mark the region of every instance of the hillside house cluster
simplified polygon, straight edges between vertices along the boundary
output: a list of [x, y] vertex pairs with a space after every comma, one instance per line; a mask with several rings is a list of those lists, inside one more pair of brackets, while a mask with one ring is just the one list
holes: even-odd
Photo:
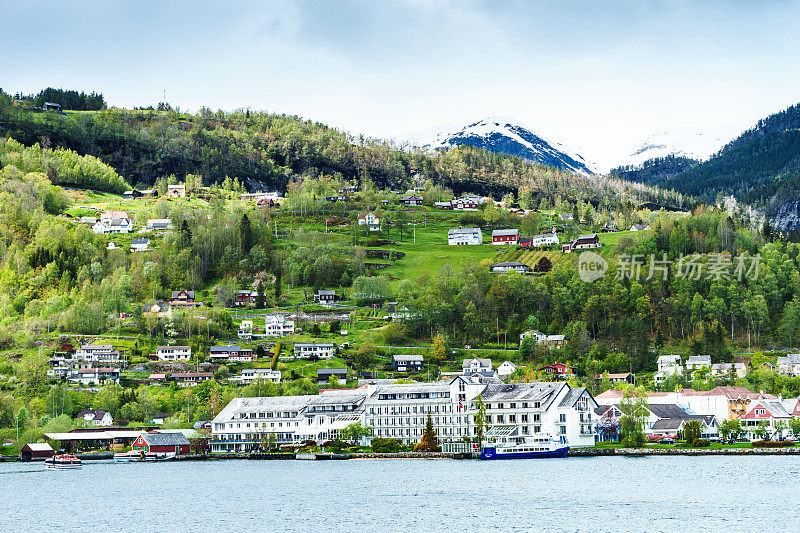
[[529, 330], [520, 334], [520, 345], [525, 338], [531, 338], [534, 342], [553, 348], [563, 347], [566, 343], [564, 334], [547, 335], [537, 330]]
[[[787, 422], [793, 418], [800, 417], [798, 398], [784, 399], [759, 392], [753, 392], [744, 387], [719, 386], [707, 391], [697, 391], [693, 389], [681, 389], [675, 392], [660, 392], [648, 393], [646, 397], [650, 412], [644, 429], [648, 435], [675, 436], [689, 420], [701, 420], [704, 438], [717, 436], [719, 424], [724, 420], [739, 419], [744, 430], [743, 437], [752, 440], [759, 438], [756, 432], [760, 421], [766, 422], [768, 430], [772, 432], [776, 430], [775, 423], [780, 421]], [[623, 391], [611, 389], [597, 396], [596, 400], [600, 406], [598, 426], [598, 436], [602, 435], [618, 424], [621, 413], [619, 406], [623, 396]]]
[[130, 233], [134, 231], [134, 225], [128, 214], [124, 211], [106, 211], [101, 216], [99, 220], [92, 227], [94, 233], [99, 234], [109, 234]]

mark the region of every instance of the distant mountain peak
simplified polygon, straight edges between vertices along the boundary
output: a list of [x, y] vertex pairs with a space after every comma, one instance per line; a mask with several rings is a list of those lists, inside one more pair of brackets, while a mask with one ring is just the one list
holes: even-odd
[[590, 174], [594, 172], [581, 155], [567, 148], [563, 142], [552, 140], [548, 141], [520, 121], [510, 117], [500, 116], [487, 117], [462, 127], [450, 127], [442, 129], [422, 139], [416, 139], [415, 144], [423, 148], [436, 149], [467, 145], [516, 156], [534, 162], [582, 174]]

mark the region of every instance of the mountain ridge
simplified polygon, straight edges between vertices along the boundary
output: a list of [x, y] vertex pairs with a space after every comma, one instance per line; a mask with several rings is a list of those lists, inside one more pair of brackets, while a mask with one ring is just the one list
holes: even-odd
[[481, 119], [459, 128], [447, 126], [440, 129], [428, 138], [417, 139], [416, 144], [423, 148], [432, 150], [447, 149], [457, 146], [467, 145], [495, 152], [516, 156], [526, 160], [585, 175], [595, 174], [592, 163], [586, 161], [583, 156], [567, 147], [564, 142], [553, 139], [548, 140], [534, 132], [531, 128], [514, 118], [501, 116], [493, 116]]

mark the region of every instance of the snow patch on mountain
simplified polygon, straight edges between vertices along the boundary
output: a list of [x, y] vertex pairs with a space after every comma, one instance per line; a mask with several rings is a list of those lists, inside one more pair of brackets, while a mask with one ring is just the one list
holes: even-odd
[[634, 145], [635, 147], [609, 165], [602, 165], [601, 171], [606, 172], [612, 168], [620, 166], [638, 166], [651, 159], [674, 155], [704, 161], [716, 153], [728, 142], [732, 139], [734, 134], [727, 128], [713, 128], [703, 131], [683, 129], [660, 130], [649, 135]]

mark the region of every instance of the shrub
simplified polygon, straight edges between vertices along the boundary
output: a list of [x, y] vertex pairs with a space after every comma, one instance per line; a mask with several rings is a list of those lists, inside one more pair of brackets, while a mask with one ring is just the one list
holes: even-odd
[[710, 440], [701, 438], [697, 438], [693, 440], [693, 446], [696, 447], [706, 447], [710, 446]]
[[382, 438], [374, 438], [371, 444], [372, 450], [377, 453], [391, 453], [398, 452], [402, 450], [402, 445], [400, 439]]
[[769, 441], [759, 440], [761, 441], [756, 441], [751, 444], [753, 447], [774, 448], [786, 447], [790, 447], [795, 445], [795, 441]]

